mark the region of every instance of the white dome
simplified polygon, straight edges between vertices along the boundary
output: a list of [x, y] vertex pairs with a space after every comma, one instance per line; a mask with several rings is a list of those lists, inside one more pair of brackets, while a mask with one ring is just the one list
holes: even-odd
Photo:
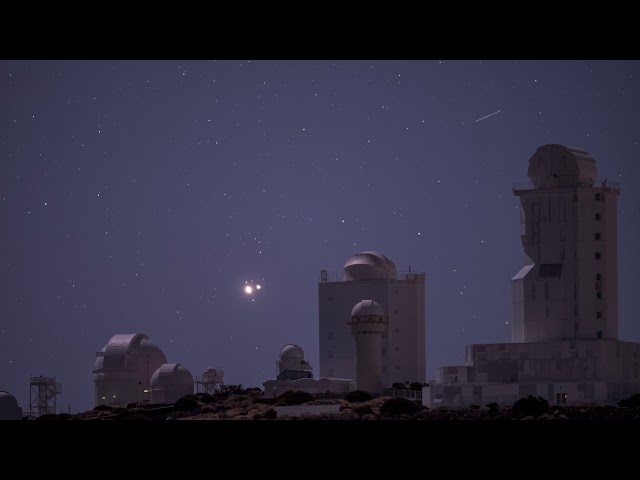
[[370, 280], [395, 278], [397, 274], [396, 266], [393, 262], [381, 253], [373, 251], [366, 251], [354, 255], [347, 259], [343, 268], [346, 280]]
[[288, 344], [281, 349], [280, 356], [281, 359], [304, 359], [304, 353], [301, 347], [297, 345], [293, 344]]
[[373, 316], [380, 317], [385, 317], [386, 314], [383, 308], [376, 302], [372, 300], [362, 300], [354, 306], [351, 313], [351, 317]]
[[134, 360], [142, 356], [147, 358], [154, 369], [167, 362], [166, 357], [160, 348], [148, 340], [148, 336], [142, 332], [135, 334], [118, 334], [113, 336], [97, 357], [95, 363], [95, 373], [104, 373], [120, 371], [134, 367]]
[[153, 404], [167, 404], [174, 403], [186, 395], [194, 394], [194, 379], [190, 372], [179, 363], [166, 363], [159, 367], [154, 373], [151, 378], [150, 385], [150, 402]]
[[192, 374], [184, 367], [178, 363], [165, 363], [155, 371], [151, 378], [150, 384], [152, 389], [159, 386], [178, 385], [188, 385], [193, 387], [194, 381]]

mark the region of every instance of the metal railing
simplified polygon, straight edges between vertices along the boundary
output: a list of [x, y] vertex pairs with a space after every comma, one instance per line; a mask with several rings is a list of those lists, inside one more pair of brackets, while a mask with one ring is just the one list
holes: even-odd
[[[425, 275], [425, 273], [421, 272], [402, 271], [395, 274], [397, 275], [387, 275], [381, 274], [378, 276], [374, 275], [373, 277], [367, 278], [367, 280], [388, 280], [393, 281], [416, 280]], [[329, 272], [322, 270], [318, 278], [318, 283], [331, 283], [347, 281], [347, 276], [342, 272]]]
[[596, 179], [587, 177], [569, 176], [561, 176], [553, 176], [541, 177], [537, 186], [533, 185], [531, 181], [515, 183], [511, 186], [514, 191], [525, 190], [556, 188], [570, 188], [593, 187], [602, 188], [606, 191], [612, 191], [619, 194], [620, 186], [619, 182], [612, 182], [605, 179]]

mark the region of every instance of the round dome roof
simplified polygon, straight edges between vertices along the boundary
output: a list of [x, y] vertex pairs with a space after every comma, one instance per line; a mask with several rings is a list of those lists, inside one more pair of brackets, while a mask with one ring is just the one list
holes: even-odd
[[155, 352], [162, 354], [164, 357], [164, 354], [158, 346], [147, 339], [142, 339], [137, 346], [134, 347], [136, 351], [147, 353]]
[[280, 356], [281, 359], [287, 358], [304, 359], [304, 353], [301, 347], [297, 345], [293, 344], [288, 344], [281, 349]]
[[378, 252], [372, 251], [365, 251], [354, 255], [347, 259], [343, 268], [345, 274], [346, 280], [369, 280], [395, 278], [397, 271], [394, 262], [389, 259], [384, 255]]
[[0, 391], [0, 409], [3, 410], [10, 410], [8, 409], [14, 410], [19, 408], [18, 403], [16, 399], [13, 395], [8, 392], [4, 391]]
[[556, 186], [574, 186], [578, 183], [591, 185], [598, 175], [595, 161], [586, 150], [557, 144], [547, 144], [538, 148], [529, 161], [528, 175], [533, 185], [537, 187]]
[[372, 300], [362, 300], [354, 306], [351, 313], [351, 317], [370, 316], [374, 316], [383, 317], [387, 315], [381, 305], [376, 302]]
[[192, 374], [184, 367], [178, 363], [165, 363], [158, 368], [151, 377], [150, 383], [151, 387], [170, 385], [193, 385], [194, 381]]

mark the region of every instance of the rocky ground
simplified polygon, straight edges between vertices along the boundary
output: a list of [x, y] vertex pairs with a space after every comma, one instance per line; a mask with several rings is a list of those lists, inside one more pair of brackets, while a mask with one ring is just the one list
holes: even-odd
[[278, 404], [305, 404], [309, 405], [340, 404], [340, 413], [300, 417], [306, 420], [396, 420], [461, 421], [551, 420], [604, 422], [629, 421], [640, 422], [640, 408], [608, 405], [596, 406], [551, 406], [535, 399], [509, 407], [499, 407], [495, 404], [487, 406], [474, 406], [466, 408], [426, 408], [419, 402], [400, 398], [382, 397], [359, 402], [342, 399], [324, 400], [314, 400], [303, 402], [264, 399], [261, 392], [256, 389], [250, 389], [242, 394], [190, 395], [182, 398], [174, 405], [145, 408], [113, 408], [101, 406], [93, 410], [77, 414], [46, 415], [37, 420], [261, 420], [297, 420], [297, 417], [278, 417], [275, 408]]

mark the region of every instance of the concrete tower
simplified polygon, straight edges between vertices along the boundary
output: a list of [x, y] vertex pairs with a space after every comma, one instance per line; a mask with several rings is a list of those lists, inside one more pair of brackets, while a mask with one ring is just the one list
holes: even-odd
[[617, 184], [596, 180], [597, 172], [594, 159], [585, 150], [554, 144], [540, 146], [529, 161], [528, 175], [532, 185], [514, 186], [513, 193], [521, 198], [521, 237], [524, 251], [533, 263], [522, 268], [512, 280], [513, 298], [512, 342], [545, 342], [561, 340], [618, 339], [617, 219], [616, 208], [619, 191]]
[[388, 322], [386, 314], [381, 306], [372, 300], [362, 300], [353, 307], [348, 323], [355, 338], [356, 356], [356, 372], [355, 381], [358, 389], [370, 392], [378, 392], [387, 386], [383, 382], [382, 369], [382, 337], [386, 333]]
[[366, 251], [354, 255], [347, 259], [341, 273], [331, 273], [325, 270], [321, 270], [319, 282], [319, 372], [321, 377], [352, 379], [356, 378], [356, 351], [352, 334], [345, 320], [350, 314], [354, 305], [363, 299], [370, 299], [378, 303], [386, 314], [389, 326], [382, 338], [382, 371], [384, 387], [389, 387], [394, 383], [426, 382], [425, 339], [425, 273], [398, 272], [394, 262], [379, 252]]

